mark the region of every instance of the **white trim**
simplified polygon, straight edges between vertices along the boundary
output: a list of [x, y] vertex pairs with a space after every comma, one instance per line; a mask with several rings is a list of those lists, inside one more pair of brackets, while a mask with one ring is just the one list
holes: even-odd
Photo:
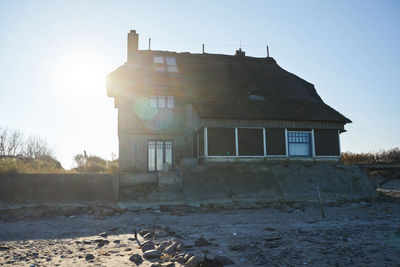
[[238, 128], [235, 128], [235, 148], [236, 156], [239, 156], [239, 152], [238, 141]]
[[263, 128], [263, 145], [264, 157], [267, 155], [266, 150], [266, 130], [267, 129]]
[[339, 155], [337, 156], [341, 157], [341, 150], [340, 135], [340, 130], [338, 130], [338, 141], [339, 151]]
[[285, 140], [286, 154], [287, 159], [289, 156], [288, 140], [288, 131], [286, 127], [285, 130]]
[[207, 131], [207, 127], [204, 127], [204, 156], [208, 156], [208, 146]]
[[315, 156], [315, 144], [314, 133], [314, 129], [312, 129], [311, 134], [311, 144], [312, 148], [311, 149], [313, 159]]

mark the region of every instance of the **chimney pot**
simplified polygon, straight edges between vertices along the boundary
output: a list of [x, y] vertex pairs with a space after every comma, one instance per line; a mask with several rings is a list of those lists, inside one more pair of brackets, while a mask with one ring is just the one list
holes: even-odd
[[240, 47], [238, 51], [237, 49], [235, 55], [236, 56], [244, 57], [245, 55], [245, 51], [242, 51], [242, 49]]

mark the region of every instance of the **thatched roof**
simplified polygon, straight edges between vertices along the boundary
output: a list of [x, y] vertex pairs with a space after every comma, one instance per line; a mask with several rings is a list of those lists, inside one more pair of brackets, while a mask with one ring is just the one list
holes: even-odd
[[[128, 97], [134, 91], [139, 93], [143, 91], [149, 92], [166, 91], [172, 91], [177, 94], [190, 99], [199, 116], [203, 118], [255, 119], [282, 120], [301, 120], [326, 121], [347, 123], [351, 121], [324, 103], [312, 84], [281, 68], [273, 58], [258, 58], [243, 56], [235, 56], [212, 54], [195, 54], [158, 51], [139, 51], [137, 55], [137, 61], [132, 64], [125, 64], [109, 74], [107, 90], [109, 97]], [[178, 73], [156, 72], [153, 68], [153, 57], [156, 55], [176, 58]], [[260, 95], [264, 100], [251, 100], [250, 95]]]

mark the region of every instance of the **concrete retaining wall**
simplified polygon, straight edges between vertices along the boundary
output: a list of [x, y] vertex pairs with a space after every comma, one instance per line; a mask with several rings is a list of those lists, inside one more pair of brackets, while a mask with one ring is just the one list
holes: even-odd
[[33, 204], [34, 205], [57, 203], [71, 203], [84, 204], [88, 202], [100, 202], [141, 205], [150, 204], [161, 204], [174, 202], [181, 204], [243, 200], [248, 201], [266, 202], [289, 201], [317, 201], [316, 187], [318, 184], [323, 202], [354, 200], [375, 198], [377, 193], [368, 176], [357, 166], [348, 166], [338, 163], [294, 162], [283, 161], [281, 162], [268, 162], [256, 163], [252, 162], [224, 163], [208, 163], [194, 166], [180, 167], [176, 172], [152, 174], [74, 174], [30, 174], [0, 175], [0, 206]]
[[0, 177], [0, 203], [5, 205], [9, 204], [48, 203], [80, 203], [90, 201], [113, 202], [118, 199], [118, 174], [2, 174]]
[[191, 202], [205, 201], [209, 202], [230, 199], [254, 199], [258, 201], [317, 201], [316, 185], [318, 186], [323, 200], [328, 202], [375, 198], [377, 194], [375, 188], [367, 175], [357, 166], [344, 165], [339, 163], [295, 162], [281, 161], [283, 162], [245, 163], [211, 163], [183, 169], [184, 181], [184, 197], [186, 201]]

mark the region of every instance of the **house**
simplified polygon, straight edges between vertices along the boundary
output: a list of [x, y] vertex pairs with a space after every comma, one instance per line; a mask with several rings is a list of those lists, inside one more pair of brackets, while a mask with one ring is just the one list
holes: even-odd
[[109, 74], [107, 78], [107, 95], [114, 98], [115, 106], [118, 110], [118, 128], [120, 171], [125, 172], [141, 172], [166, 170], [189, 158], [204, 161], [261, 160], [277, 159], [338, 160], [340, 156], [340, 134], [345, 132], [344, 126], [351, 121], [323, 102], [312, 84], [281, 68], [272, 57], [260, 58], [246, 56], [244, 51], [238, 50], [235, 55], [178, 53], [166, 51], [138, 50], [138, 34], [133, 29], [128, 35], [128, 45], [127, 62]]

